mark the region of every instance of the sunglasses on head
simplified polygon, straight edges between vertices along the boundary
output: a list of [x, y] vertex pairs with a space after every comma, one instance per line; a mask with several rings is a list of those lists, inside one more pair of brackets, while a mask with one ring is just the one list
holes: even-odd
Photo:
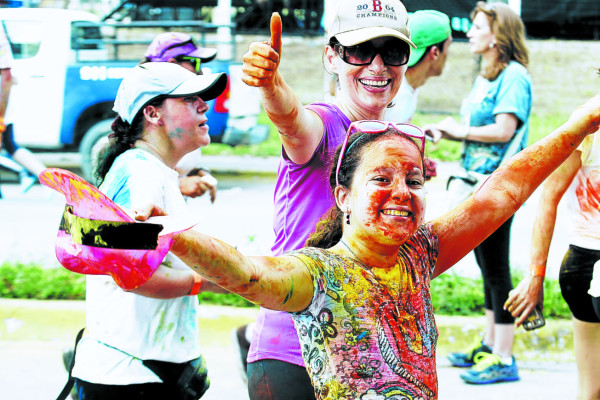
[[390, 127], [403, 134], [413, 139], [419, 148], [422, 158], [424, 158], [425, 134], [420, 128], [411, 124], [403, 123], [397, 123], [385, 121], [373, 120], [364, 120], [360, 121], [356, 121], [350, 124], [346, 136], [342, 145], [336, 169], [336, 185], [339, 185], [339, 173], [344, 155], [352, 146], [356, 141], [347, 149], [347, 146], [350, 135], [356, 132], [366, 134], [376, 134], [385, 132]]
[[191, 63], [197, 75], [201, 73], [201, 65], [202, 63], [200, 58], [187, 56], [179, 56], [174, 58], [178, 63], [185, 62]]
[[349, 64], [358, 66], [369, 65], [375, 58], [378, 53], [386, 65], [395, 66], [401, 66], [407, 64], [410, 56], [410, 49], [407, 43], [399, 39], [393, 39], [385, 42], [382, 46], [375, 46], [372, 40], [352, 46], [344, 46], [339, 43], [334, 43], [332, 46], [335, 52], [340, 55], [343, 61]]

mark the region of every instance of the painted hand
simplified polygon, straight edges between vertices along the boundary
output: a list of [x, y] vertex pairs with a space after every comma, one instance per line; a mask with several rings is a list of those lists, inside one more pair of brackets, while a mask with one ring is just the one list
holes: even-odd
[[146, 221], [149, 217], [162, 216], [167, 215], [165, 211], [160, 207], [156, 205], [152, 204], [148, 204], [144, 206], [137, 209], [133, 210], [133, 218], [138, 221]]
[[518, 326], [524, 322], [537, 304], [543, 305], [543, 284], [544, 278], [539, 276], [535, 276], [527, 275], [517, 286], [517, 287], [509, 292], [509, 296], [504, 305], [504, 309], [510, 312], [512, 316], [516, 318], [515, 324]]
[[567, 124], [572, 124], [576, 130], [581, 130], [591, 134], [597, 132], [600, 128], [600, 95], [597, 95], [575, 109], [572, 113], [567, 122]]
[[249, 49], [243, 56], [242, 79], [248, 86], [263, 87], [268, 86], [272, 83], [277, 71], [281, 59], [282, 41], [281, 43], [282, 24], [280, 15], [276, 12], [272, 15], [270, 24], [271, 34], [271, 39], [267, 42], [254, 42], [250, 44]]
[[208, 191], [212, 204], [215, 200], [217, 191], [217, 180], [209, 173], [203, 170], [200, 170], [197, 175], [193, 175], [179, 178], [179, 185], [181, 193], [185, 196], [191, 197], [193, 198], [201, 196]]

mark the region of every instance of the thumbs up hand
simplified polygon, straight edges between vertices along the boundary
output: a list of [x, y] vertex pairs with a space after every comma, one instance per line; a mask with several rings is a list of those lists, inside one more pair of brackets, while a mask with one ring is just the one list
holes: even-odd
[[282, 27], [281, 16], [276, 12], [272, 14], [270, 24], [271, 36], [269, 42], [254, 42], [250, 44], [249, 49], [243, 56], [242, 77], [243, 82], [250, 86], [263, 87], [271, 85], [276, 74], [281, 58], [281, 52], [282, 44], [281, 39]]

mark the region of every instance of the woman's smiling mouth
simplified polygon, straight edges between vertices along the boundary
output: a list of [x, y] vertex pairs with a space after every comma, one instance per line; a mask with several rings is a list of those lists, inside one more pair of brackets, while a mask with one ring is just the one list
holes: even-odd
[[359, 82], [363, 85], [378, 88], [384, 87], [390, 84], [392, 80], [390, 79], [381, 80], [363, 79], [359, 79]]
[[407, 217], [411, 214], [410, 213], [409, 211], [399, 210], [394, 210], [386, 209], [388, 210], [384, 210], [381, 212], [385, 215], [396, 216]]

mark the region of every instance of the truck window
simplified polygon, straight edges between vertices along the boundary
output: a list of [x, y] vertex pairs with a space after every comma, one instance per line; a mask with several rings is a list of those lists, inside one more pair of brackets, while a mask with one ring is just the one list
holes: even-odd
[[38, 53], [43, 35], [42, 22], [33, 20], [21, 20], [17, 21], [7, 20], [2, 21], [2, 22], [10, 42], [14, 60], [15, 59], [26, 59], [35, 57]]
[[103, 46], [101, 41], [102, 37], [101, 31], [99, 26], [89, 26], [92, 24], [87, 21], [73, 21], [71, 24], [71, 48], [74, 50], [97, 50], [102, 48]]

